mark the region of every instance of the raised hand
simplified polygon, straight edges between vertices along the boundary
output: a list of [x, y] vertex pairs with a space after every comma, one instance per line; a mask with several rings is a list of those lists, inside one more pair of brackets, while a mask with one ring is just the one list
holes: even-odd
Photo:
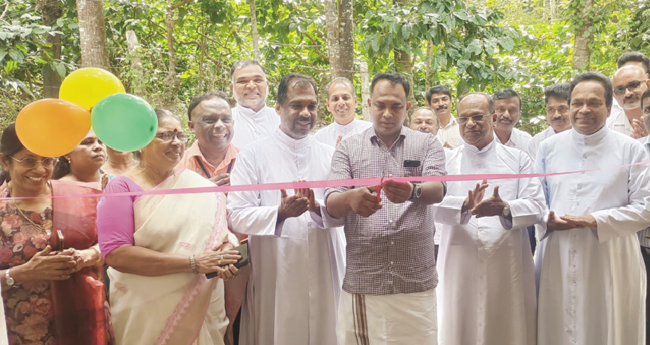
[[488, 187], [487, 180], [483, 180], [481, 183], [477, 183], [474, 190], [468, 190], [468, 196], [465, 200], [462, 206], [461, 213], [473, 210], [475, 206], [481, 202], [484, 196], [485, 190]]
[[229, 186], [230, 184], [230, 174], [226, 173], [222, 173], [224, 174], [219, 174], [209, 179], [213, 182], [218, 186], [220, 186], [224, 185]]
[[631, 133], [631, 137], [638, 139], [644, 137], [648, 135], [648, 132], [643, 123], [643, 122], [637, 119], [632, 119], [632, 123], [631, 124], [633, 128], [633, 132]]
[[[300, 197], [301, 198], [306, 198], [308, 202], [308, 209], [310, 212], [314, 212], [320, 215], [320, 205], [315, 199], [314, 193], [312, 189], [306, 188], [302, 189], [295, 189], [294, 191], [296, 196]], [[298, 182], [305, 182], [305, 180], [302, 180]]]
[[292, 217], [298, 217], [308, 210], [309, 206], [309, 200], [307, 197], [303, 197], [296, 195], [288, 196], [285, 189], [281, 189], [281, 203], [278, 208], [278, 223]]
[[[471, 209], [471, 213], [478, 218], [485, 217], [493, 216], [497, 216], [501, 215], [506, 204], [500, 197], [498, 192], [499, 186], [494, 187], [493, 195], [477, 204]], [[483, 191], [484, 194], [484, 188]], [[483, 197], [483, 195], [480, 196]]]

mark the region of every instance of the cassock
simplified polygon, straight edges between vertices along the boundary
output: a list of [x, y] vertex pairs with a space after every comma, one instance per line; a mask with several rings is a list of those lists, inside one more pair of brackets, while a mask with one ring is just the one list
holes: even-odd
[[331, 146], [335, 147], [338, 142], [351, 136], [362, 132], [366, 129], [372, 126], [372, 122], [354, 119], [348, 125], [341, 125], [335, 122], [319, 130], [314, 134], [313, 138], [318, 141]]
[[[536, 298], [534, 266], [527, 227], [539, 222], [545, 210], [544, 197], [540, 182], [537, 178], [517, 179], [491, 180], [485, 192], [484, 200], [492, 196], [494, 186], [498, 185], [501, 198], [509, 204], [512, 217], [511, 221], [501, 216], [477, 218], [468, 212], [461, 214], [461, 208], [469, 190], [473, 190], [477, 181], [448, 182], [448, 192], [442, 202], [434, 206], [434, 218], [443, 224], [438, 266], [440, 281], [438, 287], [439, 344], [454, 345], [479, 344], [510, 345], [534, 345], [536, 336]], [[480, 151], [474, 146], [464, 143], [447, 156], [447, 170], [449, 175], [468, 174], [513, 174], [532, 173], [532, 163], [526, 153], [497, 143], [496, 139]]]
[[[315, 197], [320, 201], [322, 218], [307, 212], [296, 218], [290, 218], [276, 225], [281, 196], [280, 190], [230, 192], [228, 196], [229, 221], [234, 231], [249, 235], [249, 253], [252, 265], [252, 272], [242, 309], [240, 345], [336, 345], [336, 319], [338, 302], [345, 266], [342, 228], [330, 225], [342, 226], [342, 220], [328, 219], [323, 200], [324, 189], [314, 189]], [[250, 145], [239, 153], [231, 178], [232, 186], [239, 185], [290, 182], [299, 180], [316, 181], [327, 179], [334, 148], [315, 141], [311, 137], [295, 140], [277, 128], [273, 134]], [[294, 190], [287, 190], [287, 194], [292, 195]]]
[[231, 109], [234, 122], [234, 134], [232, 142], [237, 148], [241, 149], [261, 138], [269, 135], [279, 128], [280, 122], [280, 118], [275, 109], [267, 106], [263, 107], [260, 111], [256, 112], [250, 108], [246, 108], [239, 105]]
[[[615, 345], [642, 344], [645, 340], [645, 307], [646, 275], [636, 232], [645, 228], [650, 222], [650, 212], [646, 204], [650, 197], [650, 179], [645, 164], [628, 167], [592, 171], [575, 174], [550, 176], [541, 178], [549, 209], [554, 211], [556, 216], [571, 215], [591, 215], [597, 220], [597, 227], [548, 232], [544, 226], [538, 228], [538, 236], [541, 242], [535, 259], [539, 277], [538, 345], [588, 344], [593, 345]], [[536, 169], [539, 173], [567, 172], [611, 167], [648, 160], [647, 155], [641, 144], [630, 137], [611, 130], [605, 126], [594, 134], [582, 135], [573, 129], [557, 134], [542, 142], [537, 154]]]

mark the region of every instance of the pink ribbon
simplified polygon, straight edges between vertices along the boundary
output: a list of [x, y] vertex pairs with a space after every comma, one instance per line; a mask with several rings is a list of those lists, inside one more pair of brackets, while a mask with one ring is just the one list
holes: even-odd
[[[633, 166], [650, 164], [650, 160], [645, 161], [603, 168], [574, 171], [547, 173], [519, 174], [475, 174], [431, 176], [392, 177], [386, 178], [379, 177], [352, 179], [297, 182], [290, 182], [225, 186], [199, 187], [195, 188], [161, 189], [142, 191], [95, 194], [89, 194], [41, 196], [45, 198], [91, 198], [106, 197], [175, 194], [185, 194], [252, 191], [259, 191], [289, 189], [307, 189], [335, 187], [375, 186], [381, 184], [382, 180], [386, 181], [407, 182], [432, 182], [471, 181], [494, 180], [529, 178], [576, 174], [597, 171], [624, 168]], [[29, 199], [34, 197], [1, 197], [0, 200]]]

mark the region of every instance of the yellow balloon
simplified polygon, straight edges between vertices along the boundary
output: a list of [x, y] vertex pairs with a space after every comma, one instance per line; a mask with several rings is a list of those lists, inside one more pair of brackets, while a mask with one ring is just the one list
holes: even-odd
[[42, 99], [28, 105], [19, 112], [15, 124], [17, 136], [23, 145], [30, 151], [38, 155], [48, 157], [55, 157], [69, 153], [77, 146], [90, 130], [91, 124], [91, 115], [88, 110], [76, 104], [60, 99]]
[[116, 76], [106, 70], [90, 67], [92, 68], [83, 68], [75, 71], [68, 75], [61, 84], [59, 98], [80, 105], [89, 110], [98, 102], [105, 97], [117, 93], [125, 93], [124, 86]]

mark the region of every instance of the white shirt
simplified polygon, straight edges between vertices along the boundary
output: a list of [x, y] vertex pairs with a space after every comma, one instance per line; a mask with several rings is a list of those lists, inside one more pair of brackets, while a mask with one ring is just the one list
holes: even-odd
[[[598, 227], [547, 232], [544, 226], [538, 228], [540, 241], [535, 257], [539, 278], [538, 345], [553, 345], [576, 344], [605, 345], [643, 344], [645, 340], [645, 312], [646, 274], [636, 233], [650, 224], [650, 214], [646, 202], [650, 197], [650, 178], [645, 164], [623, 168], [599, 170], [575, 174], [550, 176], [541, 178], [549, 209], [559, 217], [567, 214], [577, 216], [590, 214], [596, 219]], [[581, 135], [573, 129], [555, 135], [541, 143], [537, 153], [536, 170], [539, 174], [603, 168], [645, 161], [648, 156], [641, 144], [632, 138], [604, 127], [595, 134]]]
[[437, 136], [442, 144], [448, 143], [453, 149], [459, 146], [463, 142], [462, 138], [460, 134], [459, 126], [455, 117], [450, 114], [450, 120], [446, 126], [441, 125], [438, 131]]
[[237, 148], [242, 149], [251, 143], [274, 132], [280, 126], [280, 117], [274, 108], [264, 106], [259, 112], [255, 112], [250, 108], [246, 108], [239, 105], [231, 109], [234, 122], [234, 134], [232, 142]]
[[630, 136], [633, 132], [633, 128], [630, 122], [623, 109], [619, 107], [620, 110], [615, 111], [612, 107], [611, 115], [607, 118], [607, 122], [606, 126], [611, 129], [620, 133]]
[[553, 135], [557, 134], [552, 127], [548, 127], [548, 128], [532, 137], [529, 143], [528, 147], [526, 151], [530, 157], [533, 162], [536, 157], [537, 151], [539, 146], [542, 141], [552, 136]]
[[[640, 245], [646, 247], [650, 248], [650, 239], [649, 239], [644, 236], [650, 236], [650, 227], [647, 228], [637, 233], [639, 238]], [[648, 153], [650, 156], [650, 136], [646, 136], [637, 140], [641, 143]]]
[[[492, 196], [494, 186], [499, 186], [499, 194], [510, 206], [512, 221], [500, 216], [477, 218], [467, 212], [461, 215], [461, 208], [469, 190], [474, 188], [477, 181], [448, 182], [447, 194], [441, 203], [434, 205], [434, 217], [443, 224], [438, 266], [440, 281], [438, 285], [438, 312], [440, 344], [489, 344], [510, 345], [535, 344], [536, 334], [536, 297], [534, 268], [527, 227], [539, 222], [546, 209], [544, 196], [539, 178], [488, 181], [489, 186], [485, 193], [484, 200]], [[525, 174], [533, 172], [532, 162], [525, 152], [498, 144], [496, 139], [482, 150], [466, 143], [453, 151], [447, 158], [448, 175], [471, 174]]]
[[[252, 345], [337, 345], [335, 328], [338, 302], [345, 268], [345, 251], [342, 228], [329, 227], [342, 225], [343, 219], [337, 222], [327, 217], [323, 201], [324, 189], [315, 189], [314, 193], [320, 204], [323, 218], [307, 212], [296, 218], [290, 218], [276, 225], [281, 195], [280, 190], [230, 192], [228, 196], [229, 221], [233, 231], [249, 235], [249, 250], [253, 270], [247, 288], [247, 293], [242, 308], [240, 344]], [[296, 180], [318, 181], [327, 179], [334, 148], [315, 141], [310, 136], [296, 141], [277, 128], [273, 134], [250, 145], [240, 152], [231, 175], [231, 185], [289, 182]], [[290, 196], [294, 190], [286, 190]]]
[[[515, 148], [527, 153], [528, 149], [529, 143], [532, 137], [529, 133], [522, 131], [516, 128], [513, 128], [510, 137], [507, 142], [502, 145]], [[498, 138], [495, 132], [495, 136], [498, 143], [502, 143]]]
[[362, 132], [373, 125], [372, 122], [357, 119], [353, 119], [349, 124], [341, 125], [336, 122], [334, 122], [327, 126], [318, 130], [313, 136], [314, 139], [325, 144], [335, 147], [341, 136], [341, 140], [345, 139], [351, 136]]

